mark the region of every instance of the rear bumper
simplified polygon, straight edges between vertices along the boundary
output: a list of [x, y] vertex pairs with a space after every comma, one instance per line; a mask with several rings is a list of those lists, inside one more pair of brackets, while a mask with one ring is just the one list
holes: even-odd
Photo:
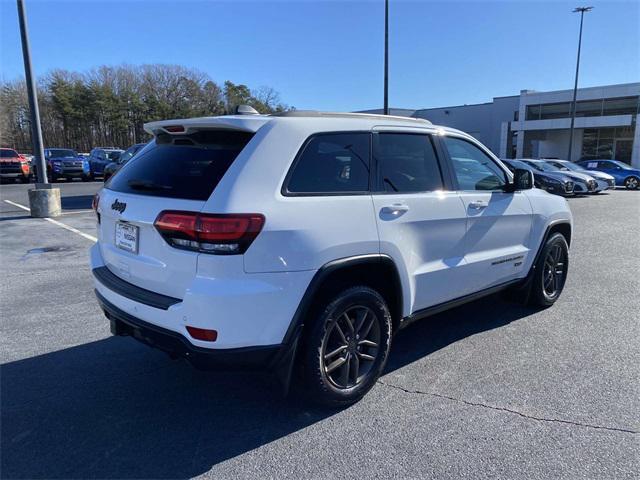
[[[120, 311], [151, 326], [174, 334], [197, 350], [210, 351], [241, 351], [246, 348], [257, 349], [289, 343], [288, 331], [298, 305], [314, 272], [250, 274], [207, 276], [203, 274], [194, 276], [181, 298], [170, 297], [144, 289], [118, 276], [106, 268], [99, 242], [90, 249], [91, 266], [94, 276], [94, 285], [101, 298]], [[216, 330], [219, 338], [213, 342], [200, 340], [190, 336], [186, 326]], [[122, 263], [128, 258], [123, 256]]]
[[111, 334], [119, 336], [130, 336], [151, 347], [159, 349], [174, 357], [180, 357], [185, 359], [198, 369], [207, 370], [246, 370], [267, 371], [274, 370], [288, 357], [289, 345], [270, 345], [229, 349], [212, 349], [196, 347], [183, 336], [173, 331], [148, 323], [125, 312], [114, 305], [105, 298], [96, 290], [96, 296], [100, 305], [110, 322]]

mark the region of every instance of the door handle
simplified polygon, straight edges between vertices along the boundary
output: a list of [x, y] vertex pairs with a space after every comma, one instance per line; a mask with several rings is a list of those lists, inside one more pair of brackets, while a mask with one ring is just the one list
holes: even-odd
[[469, 208], [477, 210], [483, 209], [489, 206], [487, 201], [480, 200], [476, 200], [478, 201], [473, 201], [469, 203]]
[[394, 204], [392, 205], [383, 207], [380, 212], [386, 215], [391, 215], [398, 216], [403, 213], [408, 211], [409, 209], [408, 205], [402, 204]]

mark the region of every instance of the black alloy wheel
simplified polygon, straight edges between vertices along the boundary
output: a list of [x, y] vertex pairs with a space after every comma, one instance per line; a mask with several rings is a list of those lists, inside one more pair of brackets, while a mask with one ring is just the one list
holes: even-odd
[[356, 305], [347, 309], [331, 322], [326, 331], [322, 347], [322, 357], [324, 372], [328, 379], [336, 388], [347, 389], [356, 386], [371, 370], [380, 352], [380, 340], [381, 336], [379, 320], [374, 312], [366, 306]]
[[356, 402], [372, 388], [382, 372], [386, 363], [390, 347], [391, 337], [391, 316], [385, 300], [377, 291], [365, 286], [354, 286], [343, 291], [324, 303], [324, 308], [320, 307], [316, 319], [305, 326], [304, 350], [301, 354], [303, 372], [307, 395], [315, 402], [330, 406], [343, 406]]
[[560, 233], [554, 233], [547, 240], [537, 261], [533, 275], [530, 292], [528, 298], [530, 304], [545, 307], [553, 305], [560, 296], [564, 288], [567, 277], [569, 265], [569, 252], [568, 245], [564, 236]]
[[558, 296], [563, 287], [566, 276], [565, 265], [566, 267], [566, 258], [567, 256], [560, 243], [556, 243], [548, 251], [544, 263], [544, 270], [542, 278], [544, 293], [550, 298], [554, 298]]

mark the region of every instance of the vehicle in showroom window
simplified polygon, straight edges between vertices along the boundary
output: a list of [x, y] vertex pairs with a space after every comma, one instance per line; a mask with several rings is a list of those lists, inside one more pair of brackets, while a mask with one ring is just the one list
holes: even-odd
[[413, 321], [494, 292], [509, 290], [526, 303], [548, 308], [560, 297], [567, 277], [573, 219], [566, 200], [534, 188], [531, 170], [515, 168], [513, 172], [471, 136], [418, 119], [388, 116], [295, 111], [272, 115], [249, 114], [150, 122], [144, 128], [154, 139], [104, 185], [94, 203], [98, 221], [98, 242], [91, 248], [90, 257], [97, 297], [115, 335], [126, 335], [186, 359], [199, 368], [251, 368], [272, 371], [287, 389], [294, 371], [311, 399], [327, 405], [345, 405], [357, 401], [373, 386], [385, 367], [393, 334]]
[[614, 177], [615, 178], [616, 186], [623, 186], [631, 191], [640, 188], [640, 169], [635, 168], [623, 162], [615, 160], [584, 160], [577, 163], [590, 170], [594, 170], [606, 173]]
[[594, 170], [587, 170], [582, 166], [570, 161], [557, 159], [544, 159], [547, 163], [557, 167], [563, 172], [570, 171], [587, 174], [598, 182], [599, 191], [615, 188], [615, 179], [612, 175]]
[[594, 178], [581, 172], [562, 170], [558, 167], [542, 160], [522, 159], [523, 162], [529, 165], [539, 172], [560, 172], [564, 175], [572, 179], [574, 183], [574, 193], [579, 193], [583, 194], [588, 193], [597, 193], [602, 189]]
[[549, 172], [537, 170], [521, 160], [508, 160], [502, 159], [503, 163], [513, 172], [517, 168], [529, 170], [534, 174], [534, 183], [535, 187], [542, 189], [550, 193], [565, 196], [574, 196], [574, 184], [573, 180], [560, 172], [549, 171]]

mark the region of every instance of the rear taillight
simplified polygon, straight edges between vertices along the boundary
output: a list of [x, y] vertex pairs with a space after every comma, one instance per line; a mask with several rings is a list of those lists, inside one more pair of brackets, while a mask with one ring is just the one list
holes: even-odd
[[154, 225], [165, 241], [174, 247], [212, 254], [241, 254], [245, 252], [262, 229], [266, 218], [260, 214], [202, 214], [193, 212], [175, 211], [163, 211], [158, 216]]
[[100, 198], [99, 193], [96, 193], [93, 198], [92, 203], [92, 208], [96, 214], [98, 223], [100, 223], [100, 215], [98, 211], [99, 200]]
[[21, 169], [24, 174], [28, 174], [30, 170], [29, 164], [28, 164], [26, 160], [22, 160], [21, 163]]

